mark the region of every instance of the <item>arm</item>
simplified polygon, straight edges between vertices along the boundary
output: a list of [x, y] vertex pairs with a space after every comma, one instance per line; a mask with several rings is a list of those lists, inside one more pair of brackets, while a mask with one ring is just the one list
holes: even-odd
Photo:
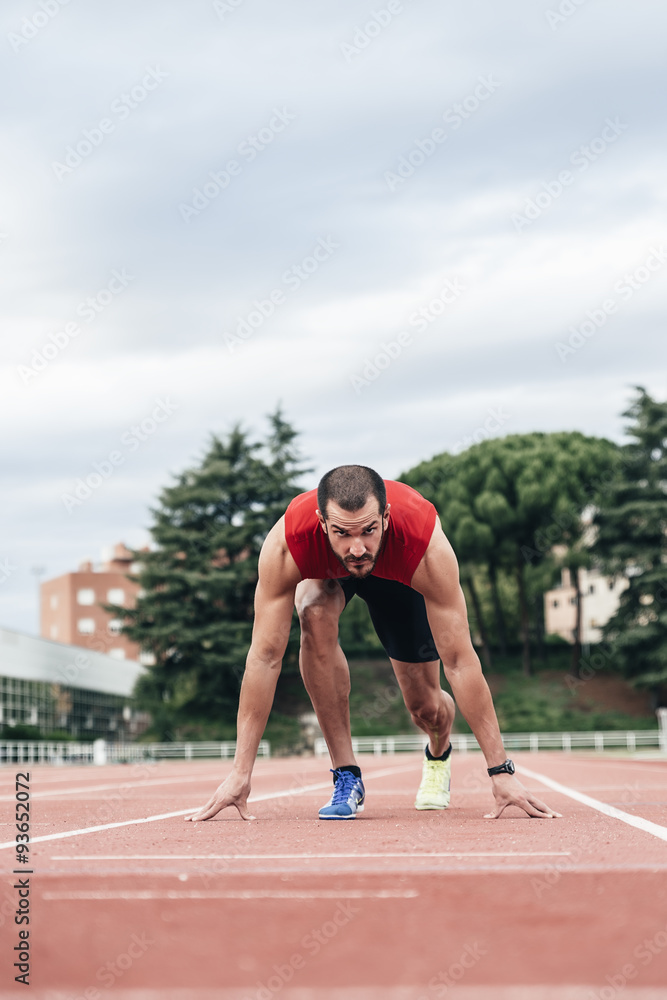
[[[428, 548], [411, 581], [411, 586], [424, 596], [429, 622], [436, 646], [457, 704], [477, 739], [489, 768], [504, 762], [506, 756], [491, 695], [470, 637], [465, 600], [459, 580], [457, 560], [437, 518], [436, 523]], [[496, 802], [496, 811], [488, 816], [499, 817], [508, 805], [517, 805], [531, 816], [545, 818], [559, 815], [529, 793], [513, 775], [502, 774], [492, 777], [492, 787]]]
[[228, 805], [235, 805], [243, 819], [251, 819], [247, 806], [252, 771], [259, 746], [272, 706], [275, 690], [290, 632], [295, 588], [301, 577], [285, 543], [282, 518], [268, 535], [262, 548], [259, 561], [259, 578], [255, 594], [255, 621], [240, 694], [237, 722], [237, 745], [232, 772], [221, 784], [205, 806], [187, 819], [194, 821], [209, 819]]

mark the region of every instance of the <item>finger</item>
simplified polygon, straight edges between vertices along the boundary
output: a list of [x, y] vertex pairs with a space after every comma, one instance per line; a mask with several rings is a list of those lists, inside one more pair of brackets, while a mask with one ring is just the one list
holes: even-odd
[[533, 807], [539, 811], [539, 815], [543, 817], [554, 818], [562, 818], [562, 814], [558, 813], [540, 800], [532, 798], [528, 800]]
[[497, 806], [496, 811], [491, 813], [485, 814], [484, 818], [495, 819], [499, 818], [502, 814], [506, 807], [512, 803], [506, 802]]
[[250, 814], [247, 805], [247, 798], [243, 797], [233, 802], [237, 809], [242, 819], [247, 821], [251, 821], [255, 819], [255, 816]]
[[191, 815], [185, 817], [185, 821], [194, 821], [203, 818], [205, 813], [215, 804], [215, 798], [214, 796], [209, 799], [205, 805], [197, 810]]
[[209, 819], [216, 815], [224, 807], [230, 803], [226, 802], [214, 803], [205, 806], [192, 816], [190, 817], [191, 821], [195, 822]]
[[531, 798], [527, 798], [518, 804], [531, 818], [561, 818], [561, 814], [559, 814], [550, 809], [546, 804], [537, 799]]

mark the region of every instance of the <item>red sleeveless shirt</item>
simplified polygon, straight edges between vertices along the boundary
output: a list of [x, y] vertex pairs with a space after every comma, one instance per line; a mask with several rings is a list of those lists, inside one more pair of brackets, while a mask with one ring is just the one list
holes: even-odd
[[[391, 506], [388, 528], [385, 532], [381, 550], [371, 575], [400, 582], [409, 586], [413, 575], [427, 548], [435, 525], [436, 513], [435, 507], [415, 490], [403, 483], [385, 480], [388, 502]], [[317, 516], [317, 489], [298, 495], [290, 504], [285, 513], [285, 535], [287, 544], [303, 579], [333, 579], [346, 577], [350, 575], [334, 554]]]

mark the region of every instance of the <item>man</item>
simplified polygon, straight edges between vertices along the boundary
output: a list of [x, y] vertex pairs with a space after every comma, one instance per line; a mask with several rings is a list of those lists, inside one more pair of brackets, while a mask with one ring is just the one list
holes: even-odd
[[559, 815], [529, 793], [514, 776], [514, 766], [506, 757], [490, 692], [471, 642], [464, 596], [459, 583], [457, 561], [432, 504], [407, 485], [382, 479], [374, 470], [358, 465], [336, 467], [324, 476], [316, 489], [296, 497], [267, 536], [260, 554], [253, 634], [240, 695], [236, 754], [232, 771], [204, 807], [187, 819], [195, 821], [208, 819], [233, 804], [243, 819], [250, 819], [247, 804], [254, 761], [267, 722], [289, 634], [294, 605], [301, 624], [300, 669], [330, 752], [334, 777], [333, 797], [319, 812], [320, 819], [352, 819], [363, 809], [365, 793], [360, 771], [353, 754], [350, 729], [348, 664], [338, 641], [338, 618], [355, 592], [367, 602], [373, 623], [387, 652], [412, 719], [428, 736], [421, 782], [415, 804], [418, 809], [444, 809], [449, 804], [450, 734], [455, 712], [453, 699], [439, 687], [439, 659], [458, 705], [481, 746], [491, 778], [497, 808], [488, 816], [498, 818], [509, 805], [517, 805], [532, 817], [551, 818]]

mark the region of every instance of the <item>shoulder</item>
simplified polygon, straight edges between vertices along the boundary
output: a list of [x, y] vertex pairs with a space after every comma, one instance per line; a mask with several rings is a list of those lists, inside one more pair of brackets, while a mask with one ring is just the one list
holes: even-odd
[[412, 578], [411, 586], [425, 595], [434, 591], [440, 592], [452, 586], [458, 587], [459, 578], [458, 563], [453, 549], [441, 526], [440, 519], [436, 517], [431, 537], [425, 552]]
[[300, 582], [301, 576], [287, 543], [285, 532], [285, 515], [283, 515], [270, 530], [263, 543], [259, 559], [259, 575], [262, 582], [278, 589], [288, 589]]

